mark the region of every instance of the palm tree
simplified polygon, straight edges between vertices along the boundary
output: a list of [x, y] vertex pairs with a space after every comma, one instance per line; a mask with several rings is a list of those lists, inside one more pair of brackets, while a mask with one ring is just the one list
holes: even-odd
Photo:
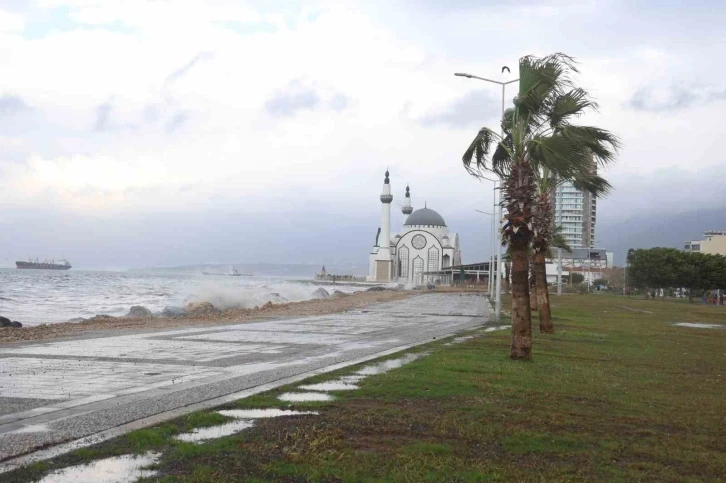
[[502, 178], [502, 202], [506, 210], [501, 236], [508, 246], [512, 261], [512, 336], [510, 357], [514, 359], [529, 359], [531, 355], [531, 319], [528, 282], [529, 262], [527, 254], [534, 232], [537, 173], [546, 168], [559, 179], [570, 180], [591, 165], [591, 159], [604, 163], [611, 160], [618, 145], [618, 139], [607, 131], [595, 127], [570, 125], [567, 119], [573, 110], [582, 111], [584, 101], [590, 102], [585, 92], [573, 86], [570, 75], [577, 72], [574, 60], [566, 55], [559, 53], [541, 58], [529, 56], [521, 58], [519, 64], [519, 90], [512, 109], [507, 110], [502, 121], [502, 137], [486, 126], [480, 130], [462, 158], [465, 167], [473, 176], [482, 176], [484, 171], [492, 171]]
[[[541, 230], [539, 226], [535, 226], [536, 234], [533, 238], [533, 255], [532, 262], [534, 266], [536, 298], [538, 308], [541, 333], [554, 333], [548, 287], [546, 269], [546, 258], [553, 259], [551, 248], [558, 248], [568, 251], [572, 251], [561, 232], [561, 226], [555, 226], [551, 214], [552, 213], [551, 206], [546, 212], [551, 216], [541, 218], [535, 215], [535, 225], [539, 225], [543, 218], [542, 227], [548, 227]], [[550, 225], [543, 225], [549, 220]], [[547, 242], [545, 236], [550, 236]], [[538, 251], [536, 247], [540, 247]]]

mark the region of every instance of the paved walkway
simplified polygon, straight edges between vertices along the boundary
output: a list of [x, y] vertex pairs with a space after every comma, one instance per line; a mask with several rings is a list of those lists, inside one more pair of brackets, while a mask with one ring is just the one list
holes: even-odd
[[404, 346], [421, 343], [483, 323], [486, 312], [484, 298], [474, 294], [426, 294], [404, 300], [373, 305], [363, 310], [322, 316], [138, 334], [13, 346], [0, 350], [0, 461], [46, 446], [76, 439], [157, 414], [305, 373]]

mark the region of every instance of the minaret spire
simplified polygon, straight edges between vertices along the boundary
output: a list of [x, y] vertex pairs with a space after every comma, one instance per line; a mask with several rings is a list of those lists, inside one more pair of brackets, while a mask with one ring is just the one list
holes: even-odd
[[387, 282], [391, 281], [392, 275], [391, 241], [390, 234], [390, 207], [393, 200], [391, 193], [391, 189], [388, 168], [385, 173], [384, 183], [382, 189], [380, 200], [382, 204], [382, 210], [381, 229], [379, 237], [379, 249], [376, 257], [375, 280], [380, 281]]
[[406, 222], [408, 217], [412, 212], [413, 210], [411, 203], [410, 192], [410, 188], [407, 184], [406, 189], [406, 190], [403, 208], [402, 207], [402, 212], [404, 215], [404, 226]]

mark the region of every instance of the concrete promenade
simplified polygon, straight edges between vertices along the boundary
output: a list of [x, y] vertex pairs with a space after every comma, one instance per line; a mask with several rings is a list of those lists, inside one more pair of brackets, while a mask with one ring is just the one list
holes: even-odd
[[475, 294], [443, 294], [429, 293], [403, 300], [372, 305], [362, 310], [321, 316], [218, 326], [27, 344], [0, 346], [0, 461], [33, 451], [38, 448], [86, 437], [124, 424], [259, 386], [273, 384], [293, 376], [349, 362], [396, 348], [424, 343], [484, 323], [488, 315], [484, 298]]

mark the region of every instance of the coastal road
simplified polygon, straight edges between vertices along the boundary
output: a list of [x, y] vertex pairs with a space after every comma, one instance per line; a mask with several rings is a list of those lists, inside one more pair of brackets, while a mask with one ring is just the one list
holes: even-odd
[[317, 370], [325, 371], [438, 338], [483, 324], [489, 318], [485, 299], [477, 294], [455, 294], [429, 293], [402, 300], [371, 305], [361, 310], [320, 316], [176, 330], [6, 346], [0, 349], [0, 461], [11, 467], [15, 457], [46, 447], [104, 433], [132, 422], [198, 408], [201, 403], [244, 391], [274, 387]]

